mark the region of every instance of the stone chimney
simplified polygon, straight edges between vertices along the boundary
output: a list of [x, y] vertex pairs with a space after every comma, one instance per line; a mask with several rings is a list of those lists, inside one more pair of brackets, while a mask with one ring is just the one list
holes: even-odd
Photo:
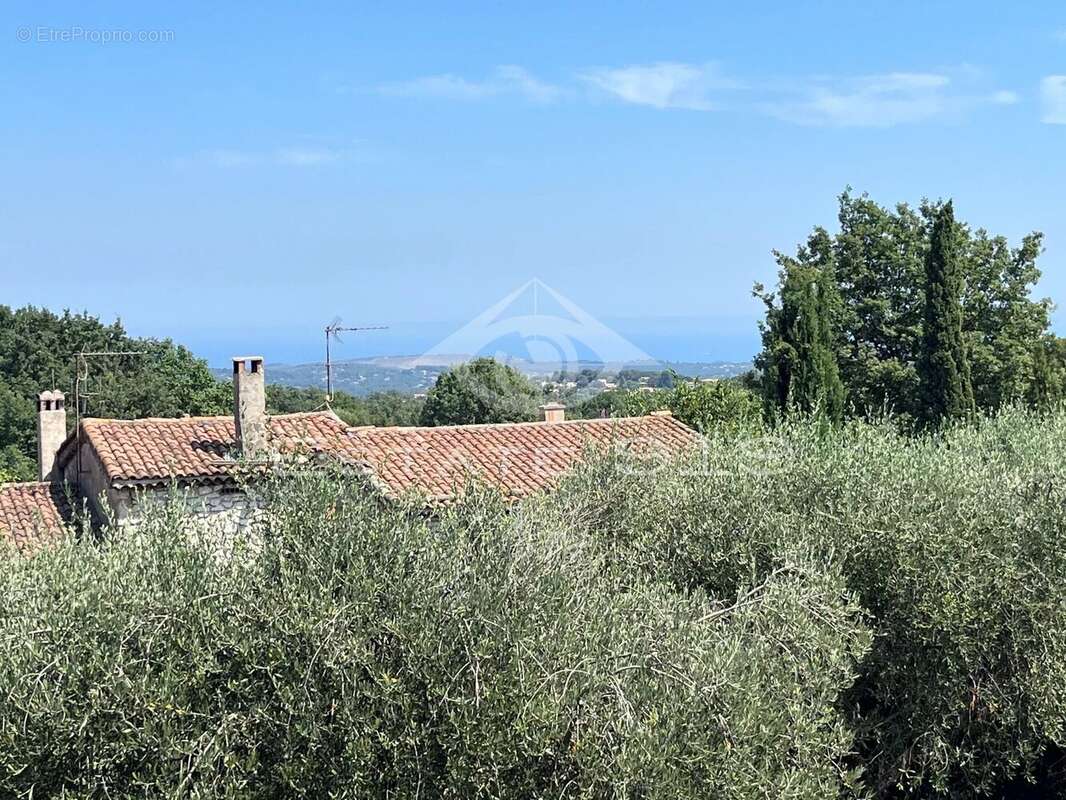
[[63, 393], [57, 390], [46, 390], [39, 394], [37, 403], [38, 417], [38, 449], [39, 481], [61, 481], [61, 475], [55, 474], [55, 463], [58, 452], [67, 435], [66, 424], [65, 397]]
[[565, 421], [565, 405], [554, 402], [545, 404], [540, 406], [543, 420], [548, 423], [556, 423]]
[[247, 459], [256, 460], [264, 458], [267, 451], [267, 425], [265, 403], [265, 371], [262, 356], [233, 357], [234, 418], [237, 444], [243, 457]]

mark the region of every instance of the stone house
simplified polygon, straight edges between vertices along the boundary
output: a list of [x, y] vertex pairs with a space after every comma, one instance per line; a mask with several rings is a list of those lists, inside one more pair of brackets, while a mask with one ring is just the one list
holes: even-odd
[[191, 513], [224, 533], [246, 526], [256, 506], [239, 477], [255, 466], [273, 463], [282, 455], [334, 460], [365, 476], [388, 498], [415, 493], [429, 503], [447, 502], [475, 477], [514, 499], [545, 490], [582, 459], [590, 447], [619, 447], [669, 456], [697, 446], [698, 434], [666, 413], [615, 419], [566, 420], [562, 404], [546, 404], [541, 422], [431, 427], [350, 427], [330, 410], [268, 416], [265, 403], [265, 370], [262, 357], [233, 358], [234, 410], [232, 416], [133, 419], [129, 420], [86, 418], [68, 435], [63, 393], [45, 390], [38, 397], [39, 482], [0, 485], [0, 536], [25, 553], [62, 534], [74, 507], [86, 505], [97, 524], [135, 525], [142, 505], [179, 491]]

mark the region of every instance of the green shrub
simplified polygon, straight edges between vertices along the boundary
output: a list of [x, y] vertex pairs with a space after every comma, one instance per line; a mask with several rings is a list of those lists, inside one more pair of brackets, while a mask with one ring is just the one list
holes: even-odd
[[702, 433], [724, 435], [753, 434], [763, 431], [763, 405], [758, 396], [737, 381], [729, 380], [709, 381], [680, 381], [672, 389], [649, 392], [628, 392], [622, 402], [628, 415], [646, 414], [658, 409], [667, 409], [678, 419]]
[[1013, 409], [977, 426], [955, 428], [935, 437], [909, 438], [884, 425], [852, 423], [837, 432], [815, 423], [787, 423], [761, 438], [717, 437], [687, 467], [644, 472], [608, 459], [572, 476], [550, 502], [552, 516], [580, 522], [578, 529], [606, 540], [622, 566], [687, 591], [702, 587], [713, 596], [727, 596], [778, 568], [782, 555], [804, 547], [820, 562], [843, 571], [847, 588], [859, 598], [874, 631], [874, 645], [860, 665], [860, 678], [841, 704], [857, 734], [867, 784], [881, 797], [896, 794], [971, 796], [993, 793], [1013, 777], [1029, 775], [1047, 748], [1066, 745], [1066, 452], [1066, 412], [1043, 416]]
[[539, 501], [509, 512], [497, 498], [476, 491], [437, 516], [383, 504], [350, 478], [302, 473], [268, 488], [265, 530], [220, 558], [212, 541], [194, 536], [175, 506], [151, 515], [138, 535], [115, 536], [101, 545], [71, 542], [31, 559], [4, 559], [0, 568], [0, 795], [253, 797], [610, 797], [831, 798], [850, 793], [857, 775], [847, 767], [853, 736], [835, 707], [870, 641], [838, 573], [816, 567], [800, 552], [727, 596], [681, 591], [621, 565], [598, 538], [548, 520]]
[[778, 798], [994, 796], [1038, 773], [1048, 793], [1061, 792], [1039, 760], [1066, 742], [1066, 413], [1008, 412], [920, 439], [902, 435], [886, 424], [849, 423], [839, 428], [791, 420], [760, 436], [714, 434], [692, 460], [655, 467], [611, 453], [572, 473], [555, 493], [508, 508], [495, 496], [476, 490], [439, 512], [386, 503], [343, 474], [298, 473], [265, 488], [264, 529], [222, 558], [210, 534], [194, 535], [177, 506], [159, 509], [136, 535], [113, 536], [100, 544], [73, 541], [30, 559], [0, 560], [0, 796], [469, 797]]

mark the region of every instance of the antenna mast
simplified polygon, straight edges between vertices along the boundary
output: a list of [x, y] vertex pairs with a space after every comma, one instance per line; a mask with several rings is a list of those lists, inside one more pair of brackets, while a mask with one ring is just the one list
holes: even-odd
[[324, 328], [326, 351], [326, 359], [325, 363], [326, 373], [326, 403], [333, 401], [332, 387], [331, 338], [341, 341], [339, 333], [344, 332], [356, 332], [376, 330], [386, 330], [389, 326], [362, 326], [344, 327], [339, 317]]
[[82, 471], [81, 454], [81, 428], [80, 424], [83, 412], [83, 404], [87, 412], [87, 400], [93, 394], [84, 390], [88, 382], [89, 374], [89, 359], [107, 357], [140, 356], [146, 355], [146, 351], [78, 351], [74, 356], [74, 388], [76, 417], [75, 434], [77, 444], [76, 449], [77, 467], [79, 475]]

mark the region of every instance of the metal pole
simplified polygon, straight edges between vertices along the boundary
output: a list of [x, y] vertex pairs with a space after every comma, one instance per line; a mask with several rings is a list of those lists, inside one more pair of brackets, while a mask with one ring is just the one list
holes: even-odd
[[81, 421], [82, 417], [82, 405], [83, 399], [87, 400], [87, 395], [83, 396], [82, 386], [83, 382], [83, 370], [85, 381], [88, 377], [88, 357], [125, 356], [141, 356], [146, 355], [146, 351], [80, 351], [75, 354], [75, 378], [74, 385], [76, 416], [75, 439], [77, 471], [79, 475], [83, 472], [82, 463]]
[[331, 337], [336, 336], [341, 332], [356, 332], [376, 330], [386, 330], [389, 326], [365, 326], [341, 327], [339, 316], [336, 321], [326, 326], [324, 330], [326, 341], [326, 377], [327, 383], [326, 400], [329, 404], [332, 400], [332, 370], [330, 341]]
[[326, 367], [327, 389], [327, 402], [332, 402], [331, 368], [330, 345], [330, 338], [331, 332], [328, 326], [325, 333], [326, 339]]

